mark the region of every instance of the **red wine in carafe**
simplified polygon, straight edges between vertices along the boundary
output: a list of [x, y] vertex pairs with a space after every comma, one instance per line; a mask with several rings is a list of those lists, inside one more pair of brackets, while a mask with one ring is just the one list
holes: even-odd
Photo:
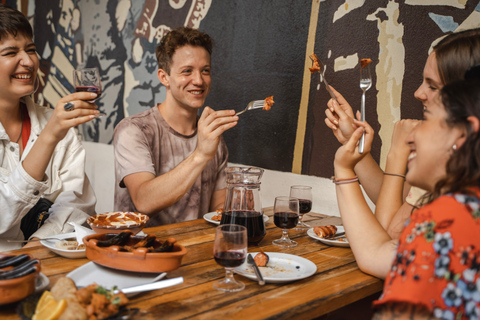
[[222, 214], [222, 218], [220, 224], [235, 224], [244, 226], [247, 228], [248, 244], [257, 245], [264, 237], [266, 235], [266, 231], [263, 219], [263, 214], [259, 212], [253, 211], [227, 211]]

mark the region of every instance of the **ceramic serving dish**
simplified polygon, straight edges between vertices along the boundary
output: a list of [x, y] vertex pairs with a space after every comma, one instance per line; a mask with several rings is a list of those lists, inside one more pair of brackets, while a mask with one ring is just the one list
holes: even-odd
[[[40, 271], [40, 265], [38, 262], [34, 267], [36, 271], [27, 275], [17, 278], [2, 280], [0, 280], [0, 305], [7, 304], [19, 301], [29, 296], [35, 292], [36, 284], [36, 279]], [[0, 255], [0, 259], [8, 258], [8, 256], [4, 256]], [[33, 259], [30, 255], [30, 260]]]
[[[172, 271], [180, 267], [183, 256], [187, 253], [186, 248], [179, 244], [175, 243], [171, 252], [146, 252], [149, 250], [143, 247], [135, 249], [131, 252], [124, 252], [120, 251], [120, 246], [116, 245], [105, 247], [101, 247], [97, 246], [98, 241], [104, 241], [109, 239], [114, 235], [104, 234], [94, 234], [84, 238], [83, 241], [86, 246], [86, 254], [87, 258], [96, 263], [103, 266], [119, 270], [138, 272], [152, 272], [156, 273]], [[145, 237], [132, 235], [126, 245], [129, 246], [133, 245]], [[152, 247], [157, 248], [162, 245], [163, 241], [157, 238]], [[175, 240], [170, 238], [171, 243]]]
[[130, 230], [135, 234], [142, 230], [145, 226], [149, 219], [148, 216], [140, 213], [132, 212], [109, 212], [107, 213], [99, 214], [86, 219], [91, 228], [97, 233], [119, 233], [126, 230]]

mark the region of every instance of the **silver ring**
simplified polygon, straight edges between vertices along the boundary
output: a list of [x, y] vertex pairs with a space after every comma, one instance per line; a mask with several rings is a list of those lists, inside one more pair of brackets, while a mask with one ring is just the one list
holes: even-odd
[[74, 109], [74, 104], [72, 102], [68, 102], [64, 104], [64, 107], [65, 111], [73, 111]]

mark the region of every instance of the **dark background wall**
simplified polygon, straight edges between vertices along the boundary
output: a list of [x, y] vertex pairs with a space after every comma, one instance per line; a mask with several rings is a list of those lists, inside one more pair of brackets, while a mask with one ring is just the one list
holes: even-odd
[[[480, 6], [478, 0], [451, 1], [441, 0], [382, 0], [361, 2], [348, 0], [112, 0], [20, 0], [20, 8], [34, 24], [35, 39], [41, 60], [41, 86], [36, 95], [40, 103], [55, 105], [60, 97], [72, 91], [72, 69], [84, 66], [101, 68], [104, 93], [97, 103], [108, 116], [82, 127], [81, 132], [85, 140], [111, 144], [114, 126], [126, 116], [141, 112], [164, 100], [165, 91], [156, 77], [155, 47], [166, 31], [179, 26], [192, 26], [208, 33], [216, 40], [212, 60], [213, 87], [206, 104], [215, 109], [233, 108], [239, 111], [250, 101], [274, 95], [275, 104], [269, 112], [258, 110], [243, 114], [237, 126], [224, 134], [230, 153], [230, 162], [253, 165], [275, 170], [328, 177], [333, 173], [333, 156], [339, 144], [324, 123], [324, 111], [329, 97], [317, 76], [309, 73], [309, 57], [313, 50], [327, 66], [326, 76], [332, 86], [341, 92], [355, 109], [359, 109], [361, 93], [358, 84], [358, 60], [371, 57], [374, 84], [367, 94], [367, 119], [378, 134], [374, 142], [372, 154], [383, 165], [389, 145], [394, 122], [402, 118], [421, 118], [422, 106], [412, 95], [422, 80], [422, 72], [432, 41], [455, 30], [480, 26]], [[16, 8], [18, 1], [1, 0]]]

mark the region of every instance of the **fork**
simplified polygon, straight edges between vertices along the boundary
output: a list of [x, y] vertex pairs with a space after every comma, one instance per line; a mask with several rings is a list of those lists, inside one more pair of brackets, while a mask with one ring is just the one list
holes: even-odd
[[29, 242], [40, 241], [44, 240], [47, 241], [51, 241], [55, 240], [60, 241], [64, 240], [75, 239], [74, 237], [66, 239], [65, 238], [63, 239], [52, 237], [49, 237], [45, 238], [36, 239], [28, 240], [21, 240], [7, 239], [7, 242], [12, 243], [25, 243]]
[[[324, 73], [325, 75], [325, 67], [324, 65], [318, 57], [317, 56], [317, 61], [319, 65], [320, 69], [319, 74], [319, 78], [320, 82], [323, 82], [326, 88], [326, 89], [333, 100], [337, 102], [337, 106], [338, 104], [338, 102], [327, 81], [325, 78]], [[310, 58], [312, 61], [314, 60], [310, 57]]]
[[257, 100], [249, 102], [244, 110], [237, 113], [236, 114], [237, 116], [243, 113], [248, 110], [251, 110], [259, 108], [263, 108], [265, 103], [265, 100]]
[[[369, 66], [368, 65], [363, 68], [360, 69], [360, 89], [364, 92], [362, 93], [361, 108], [361, 121], [365, 121], [365, 99], [366, 91], [370, 89], [372, 84], [372, 80], [371, 75], [369, 68]], [[361, 139], [360, 137], [359, 146], [359, 153], [363, 153], [364, 151], [364, 147], [365, 133], [363, 133]]]

